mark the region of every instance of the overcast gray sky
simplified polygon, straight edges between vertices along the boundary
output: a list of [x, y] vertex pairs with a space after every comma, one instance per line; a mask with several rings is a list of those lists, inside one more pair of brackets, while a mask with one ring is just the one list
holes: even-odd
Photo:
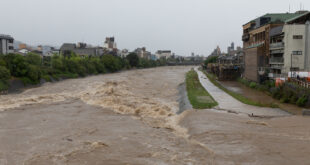
[[103, 45], [106, 36], [115, 36], [119, 49], [127, 48], [131, 50], [137, 47], [145, 46], [149, 50], [153, 52], [160, 49], [170, 49], [177, 54], [182, 55], [188, 55], [192, 52], [207, 55], [218, 45], [225, 51], [227, 46], [233, 41], [238, 45], [241, 45], [242, 25], [252, 19], [267, 13], [284, 12], [288, 12], [290, 4], [292, 12], [300, 9], [301, 2], [306, 10], [310, 9], [310, 0], [261, 0], [257, 1], [247, 0], [0, 0], [0, 10], [1, 18], [0, 33], [12, 35], [16, 39], [33, 45], [42, 44], [50, 44], [59, 46], [65, 42], [81, 42], [81, 41], [95, 45]]

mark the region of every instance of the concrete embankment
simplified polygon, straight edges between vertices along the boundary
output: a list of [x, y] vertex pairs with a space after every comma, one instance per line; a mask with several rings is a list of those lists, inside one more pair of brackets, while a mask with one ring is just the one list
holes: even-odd
[[179, 104], [179, 111], [176, 113], [180, 114], [186, 110], [191, 110], [192, 108], [192, 106], [189, 100], [188, 99], [186, 87], [186, 83], [183, 83], [178, 86], [179, 96], [179, 100], [178, 98]]

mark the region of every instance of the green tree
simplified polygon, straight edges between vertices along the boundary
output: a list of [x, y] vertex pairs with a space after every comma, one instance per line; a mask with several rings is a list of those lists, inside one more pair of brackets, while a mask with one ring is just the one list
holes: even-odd
[[130, 53], [126, 58], [128, 61], [131, 67], [138, 67], [139, 63], [139, 58], [137, 54], [135, 53]]
[[27, 68], [27, 73], [26, 77], [30, 79], [30, 81], [31, 79], [33, 83], [38, 83], [41, 77], [41, 72], [39, 67], [35, 65], [30, 64]]
[[5, 67], [4, 66], [0, 66], [0, 82], [1, 80], [4, 81], [8, 81], [6, 80], [10, 79], [11, 75], [9, 70]]
[[142, 58], [141, 60], [140, 58], [140, 62], [139, 66], [142, 68], [148, 68], [152, 65], [150, 65], [150, 61]]
[[7, 64], [8, 63], [6, 63], [4, 55], [1, 55], [0, 53], [0, 66], [5, 66], [6, 68]]
[[91, 63], [95, 66], [96, 71], [99, 73], [105, 73], [106, 71], [106, 69], [103, 63], [104, 62], [101, 62], [99, 58], [95, 57], [97, 58], [92, 58], [90, 59]]
[[103, 55], [101, 59], [104, 65], [109, 72], [115, 72], [121, 69], [122, 69], [121, 63], [120, 59], [114, 56], [110, 55]]
[[63, 57], [59, 55], [53, 55], [51, 60], [52, 68], [57, 70], [62, 71], [63, 71], [64, 73], [65, 69], [63, 62], [63, 58], [62, 60]]
[[42, 64], [42, 59], [40, 55], [32, 53], [28, 53], [25, 57], [26, 62], [33, 65], [41, 66]]
[[22, 77], [26, 76], [27, 72], [27, 63], [24, 57], [24, 56], [16, 54], [10, 54], [12, 55], [7, 55], [8, 58], [9, 56], [10, 62], [8, 64], [9, 67], [8, 67], [10, 70], [12, 75], [18, 77]]

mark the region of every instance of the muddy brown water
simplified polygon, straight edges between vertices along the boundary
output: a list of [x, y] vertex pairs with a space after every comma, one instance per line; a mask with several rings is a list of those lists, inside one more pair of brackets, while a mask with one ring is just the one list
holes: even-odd
[[244, 115], [240, 115], [214, 110], [188, 110], [178, 115], [179, 107], [178, 101], [180, 86], [184, 81], [186, 72], [192, 67], [164, 67], [141, 70], [136, 70], [64, 81], [56, 83], [46, 84], [41, 87], [30, 89], [18, 94], [0, 96], [0, 165], [16, 165], [23, 164], [28, 165], [59, 164], [78, 165], [82, 164], [129, 165], [143, 165], [148, 164], [152, 165], [181, 164], [189, 165], [220, 164], [309, 164], [310, 140], [309, 118], [298, 116], [292, 116], [267, 119], [254, 119]]
[[301, 115], [302, 113], [303, 108], [297, 106], [292, 104], [281, 103], [279, 100], [275, 99], [267, 94], [263, 92], [247, 87], [244, 85], [236, 81], [220, 81], [221, 84], [226, 88], [230, 90], [240, 94], [252, 100], [266, 104], [271, 104], [273, 103], [279, 105], [279, 106], [281, 109], [293, 114], [297, 115]]

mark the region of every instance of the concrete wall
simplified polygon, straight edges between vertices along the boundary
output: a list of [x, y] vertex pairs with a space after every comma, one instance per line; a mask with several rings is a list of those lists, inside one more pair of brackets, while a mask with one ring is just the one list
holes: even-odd
[[[305, 65], [306, 41], [306, 25], [298, 24], [300, 25], [294, 24], [290, 25], [285, 25], [283, 29], [284, 35], [285, 35], [283, 41], [285, 45], [284, 52], [284, 66], [282, 72], [283, 73], [287, 73], [290, 71], [291, 65], [293, 68], [297, 68], [302, 71], [306, 70]], [[302, 55], [292, 55], [293, 50], [294, 51], [302, 51]], [[295, 35], [301, 35], [304, 37], [301, 39], [293, 39], [294, 34]]]
[[7, 40], [5, 39], [1, 39], [1, 43], [0, 44], [2, 45], [2, 49], [0, 53], [3, 54], [7, 54], [8, 45], [7, 44]]
[[96, 56], [96, 49], [73, 49], [75, 50], [71, 50], [78, 55], [89, 55]]
[[0, 39], [0, 54], [5, 54], [12, 53], [15, 51], [11, 49], [10, 51], [9, 47], [13, 47], [13, 43], [9, 43], [9, 40], [4, 38]]
[[254, 81], [258, 81], [258, 48], [252, 48], [250, 49], [246, 49], [245, 52], [245, 66], [244, 77], [247, 79]]

